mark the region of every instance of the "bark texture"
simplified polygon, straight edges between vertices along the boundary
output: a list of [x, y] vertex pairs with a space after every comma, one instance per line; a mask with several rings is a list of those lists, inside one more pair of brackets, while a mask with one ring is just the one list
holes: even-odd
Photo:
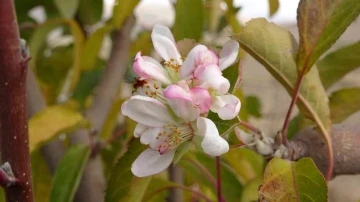
[[8, 162], [10, 165], [15, 177], [21, 181], [17, 186], [10, 186], [5, 188], [6, 200], [9, 202], [33, 202], [33, 193], [30, 163], [28, 133], [26, 91], [27, 64], [28, 58], [27, 54], [22, 54], [22, 50], [20, 42], [19, 32], [16, 19], [14, 4], [12, 0], [0, 0], [0, 89], [0, 141], [1, 159], [2, 163]]

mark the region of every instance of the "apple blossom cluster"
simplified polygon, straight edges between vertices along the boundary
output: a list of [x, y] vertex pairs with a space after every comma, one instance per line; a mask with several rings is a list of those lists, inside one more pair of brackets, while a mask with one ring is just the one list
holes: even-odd
[[140, 154], [132, 165], [132, 173], [139, 177], [143, 177], [159, 173], [168, 167], [172, 162], [177, 149], [182, 143], [200, 138], [202, 150], [208, 155], [217, 156], [224, 154], [229, 150], [229, 145], [219, 134], [217, 127], [210, 119], [206, 118], [207, 114], [211, 111], [218, 114], [221, 119], [228, 120], [235, 118], [239, 112], [241, 104], [237, 97], [228, 93], [230, 86], [229, 80], [222, 76], [222, 71], [234, 63], [238, 55], [239, 45], [235, 40], [228, 41], [218, 55], [203, 45], [196, 45], [185, 58], [180, 55], [171, 31], [167, 27], [155, 24], [151, 36], [154, 48], [164, 61], [161, 63], [150, 57], [142, 56], [140, 51], [136, 56], [132, 67], [138, 78], [134, 86], [135, 90], [132, 97], [122, 104], [122, 113], [138, 123], [134, 132], [134, 137], [139, 137], [142, 144], [150, 145], [147, 149]]

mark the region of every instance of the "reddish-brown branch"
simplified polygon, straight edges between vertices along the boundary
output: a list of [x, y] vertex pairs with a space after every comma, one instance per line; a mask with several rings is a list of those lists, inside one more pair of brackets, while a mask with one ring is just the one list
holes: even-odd
[[33, 191], [31, 177], [30, 158], [29, 154], [27, 113], [26, 90], [27, 63], [28, 57], [22, 55], [18, 28], [16, 18], [14, 5], [12, 0], [0, 0], [0, 88], [0, 139], [1, 161], [6, 162], [10, 164], [15, 177], [19, 179], [20, 183], [19, 186], [12, 186], [5, 188], [6, 200], [9, 202], [33, 202]]

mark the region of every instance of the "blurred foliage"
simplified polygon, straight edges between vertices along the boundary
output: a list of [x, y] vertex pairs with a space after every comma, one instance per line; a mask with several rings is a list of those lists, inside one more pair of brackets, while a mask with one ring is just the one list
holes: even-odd
[[64, 105], [57, 105], [51, 106], [46, 108], [35, 115], [29, 120], [29, 125], [30, 151], [32, 151], [39, 146], [39, 144], [43, 143], [52, 139], [57, 135], [68, 132], [74, 131], [80, 128], [89, 127], [89, 123], [79, 112], [75, 111]]
[[[291, 121], [288, 135], [292, 136], [301, 129], [312, 124], [317, 124], [326, 137], [331, 122], [341, 122], [360, 109], [359, 88], [340, 89], [328, 97], [325, 91], [348, 73], [360, 66], [359, 42], [336, 50], [319, 59], [330, 47], [360, 12], [360, 2], [353, 0], [344, 0], [340, 1], [320, 0], [313, 4], [306, 4], [306, 0], [301, 0], [298, 12], [298, 23], [301, 39], [297, 43], [291, 33], [277, 25], [262, 19], [255, 19], [244, 25], [236, 18], [242, 8], [235, 6], [233, 0], [178, 0], [173, 6], [175, 13], [175, 21], [172, 28], [180, 53], [184, 58], [197, 43], [210, 45], [215, 52], [222, 48], [223, 34], [230, 35], [240, 43], [241, 47], [237, 62], [222, 72], [224, 76], [229, 79], [231, 86], [230, 91], [241, 100], [242, 107], [238, 118], [245, 121], [264, 118], [261, 100], [254, 96], [246, 94], [241, 87], [241, 60], [246, 59], [245, 51], [259, 62], [280, 82], [291, 96], [300, 71], [308, 72], [303, 81], [298, 102], [300, 113]], [[85, 164], [90, 154], [90, 148], [86, 146], [69, 147], [53, 177], [40, 152], [41, 146], [61, 134], [68, 134], [80, 128], [89, 127], [90, 123], [82, 115], [89, 107], [107, 65], [113, 32], [122, 29], [125, 22], [131, 16], [140, 0], [115, 0], [110, 18], [103, 18], [104, 0], [15, 0], [17, 16], [21, 37], [27, 40], [31, 57], [29, 67], [34, 73], [47, 103], [47, 107], [29, 119], [30, 145], [34, 188], [36, 201], [71, 201], [77, 188]], [[104, 166], [104, 174], [108, 180], [105, 202], [134, 201], [163, 201], [167, 199], [171, 187], [184, 188], [184, 197], [187, 201], [197, 197], [193, 192], [200, 192], [212, 200], [216, 201], [216, 172], [215, 159], [195, 150], [192, 144], [183, 145], [176, 154], [175, 161], [184, 171], [184, 184], [180, 185], [170, 181], [164, 173], [152, 177], [140, 178], [134, 177], [130, 170], [132, 162], [146, 148], [137, 139], [133, 139], [133, 133], [136, 123], [130, 119], [118, 116], [122, 103], [129, 96], [123, 86], [112, 86], [121, 90], [115, 98], [109, 101], [112, 105], [102, 127], [98, 132], [100, 153]], [[224, 197], [228, 202], [235, 201], [248, 202], [260, 199], [273, 201], [271, 197], [285, 196], [300, 201], [307, 201], [306, 196], [315, 201], [326, 201], [326, 186], [323, 178], [310, 159], [302, 159], [296, 163], [273, 158], [268, 164], [265, 158], [246, 148], [238, 148], [239, 141], [231, 128], [238, 125], [239, 120], [223, 121], [215, 113], [209, 113], [209, 117], [216, 124], [220, 134], [224, 134], [230, 145], [230, 151], [221, 157], [221, 171]], [[151, 31], [140, 25], [131, 35], [131, 46], [128, 54], [126, 82], [135, 82], [132, 65], [135, 54], [140, 51], [144, 55], [153, 55], [153, 46], [151, 40]], [[278, 0], [268, 0], [269, 16], [274, 16], [281, 6]], [[33, 9], [43, 10], [44, 22], [29, 16]], [[319, 8], [312, 8], [318, 3], [327, 6]]]

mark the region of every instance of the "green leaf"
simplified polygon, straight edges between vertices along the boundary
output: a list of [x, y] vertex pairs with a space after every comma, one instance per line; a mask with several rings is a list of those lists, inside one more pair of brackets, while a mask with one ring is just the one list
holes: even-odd
[[[80, 78], [81, 70], [81, 57], [83, 50], [84, 46], [85, 38], [84, 34], [80, 27], [80, 26], [77, 22], [73, 20], [69, 20], [68, 23], [69, 26], [72, 34], [74, 38], [74, 48], [73, 55], [74, 53], [73, 59], [74, 57], [72, 68], [68, 75], [68, 79], [69, 85], [66, 85], [67, 80], [64, 85], [63, 94], [65, 94], [66, 95], [72, 93], [75, 89]], [[66, 87], [69, 86], [68, 88]]]
[[81, 107], [84, 107], [86, 99], [89, 95], [90, 96], [93, 91], [93, 90], [97, 85], [99, 82], [104, 69], [103, 67], [105, 62], [99, 59], [98, 63], [99, 63], [97, 67], [91, 70], [85, 71], [83, 71], [81, 76], [72, 96], [72, 98], [77, 100]]
[[201, 39], [203, 31], [204, 24], [203, 23], [204, 14], [203, 13], [203, 4], [202, 0], [177, 0], [175, 7], [175, 11], [176, 15], [173, 29], [173, 33], [176, 41], [181, 40], [185, 38], [195, 39], [197, 42]]
[[360, 13], [360, 1], [356, 0], [301, 0], [298, 7], [297, 14], [298, 24], [300, 39], [299, 51], [297, 57], [297, 67], [300, 72], [304, 71], [305, 73], [309, 71], [313, 65], [324, 52], [330, 48], [351, 23]]
[[60, 162], [57, 169], [55, 174], [51, 193], [50, 198], [50, 202], [72, 202], [77, 189], [79, 185], [82, 174], [88, 159], [90, 156], [90, 148], [86, 145], [76, 145], [78, 146], [71, 147]]
[[126, 18], [130, 16], [133, 12], [134, 9], [140, 0], [116, 0], [115, 3], [115, 5], [113, 9], [112, 24], [115, 28], [121, 28]]
[[255, 96], [247, 96], [246, 98], [246, 102], [247, 112], [251, 115], [257, 118], [260, 118], [262, 116], [261, 113], [261, 103], [259, 99]]
[[63, 17], [65, 18], [72, 19], [75, 14], [78, 8], [79, 4], [79, 0], [54, 0], [54, 2], [57, 8]]
[[[297, 71], [295, 59], [297, 51], [296, 41], [290, 32], [261, 18], [252, 20], [248, 23], [241, 33], [232, 37], [234, 39], [240, 42], [241, 46], [266, 68], [285, 88], [291, 96], [297, 79]], [[306, 117], [316, 122], [321, 132], [330, 145], [330, 138], [328, 132], [330, 125], [330, 116], [329, 107], [327, 101], [327, 95], [321, 83], [317, 68], [313, 68], [304, 78], [301, 86], [297, 104], [302, 114]]]
[[279, 7], [279, 0], [268, 0], [269, 8], [269, 12], [270, 16], [272, 16], [278, 11]]
[[331, 120], [335, 123], [339, 123], [346, 119], [346, 118], [360, 110], [360, 88], [346, 88], [332, 93], [329, 99], [329, 103], [331, 112]]
[[158, 193], [158, 190], [161, 190], [169, 186], [174, 185], [176, 184], [167, 180], [160, 179], [153, 177], [144, 196], [144, 201], [156, 202], [165, 201], [166, 201], [167, 196], [169, 191], [168, 190], [170, 189], [167, 189]]
[[42, 54], [38, 54], [35, 69], [33, 70], [36, 74], [36, 76], [38, 83], [41, 88], [45, 98], [48, 105], [52, 105], [57, 103], [57, 99], [61, 90], [63, 87], [64, 82], [71, 67], [73, 59], [73, 46], [61, 46], [51, 49], [51, 54], [52, 55], [48, 56], [44, 54], [48, 48], [44, 46], [40, 52]]
[[49, 202], [52, 180], [52, 176], [50, 172], [47, 164], [44, 159], [42, 154], [39, 149], [34, 150], [36, 151], [31, 152], [31, 161], [32, 177], [34, 193], [35, 201], [38, 202]]
[[303, 158], [296, 162], [289, 161], [278, 158], [273, 158], [268, 164], [265, 171], [263, 181], [259, 191], [259, 195], [260, 201], [295, 202], [300, 201], [327, 202], [327, 186], [324, 178], [311, 159], [312, 158]]
[[265, 159], [261, 156], [250, 150], [245, 148], [239, 148], [235, 149], [232, 149], [228, 152], [222, 156], [223, 158], [234, 170], [243, 184], [245, 184], [254, 179], [254, 178], [261, 177], [263, 173], [263, 169], [265, 164]]
[[258, 190], [261, 184], [262, 178], [259, 177], [252, 180], [244, 186], [244, 187], [240, 202], [253, 202], [258, 200]]
[[78, 13], [80, 21], [88, 25], [92, 25], [100, 21], [102, 16], [103, 8], [103, 1], [101, 0], [80, 0], [79, 4], [79, 8]]
[[[142, 202], [146, 191], [152, 178], [151, 176], [147, 177], [139, 178], [134, 177], [131, 182], [131, 186], [129, 191], [128, 192], [119, 202]], [[118, 201], [113, 201], [116, 202]]]
[[82, 127], [89, 126], [89, 122], [83, 117], [81, 113], [60, 105], [56, 105], [48, 107], [41, 111], [37, 114], [30, 118], [29, 123], [29, 127], [30, 151], [33, 151], [39, 144], [49, 140], [60, 134], [64, 132], [70, 132]]
[[321, 80], [326, 90], [330, 86], [338, 81], [344, 76], [351, 71], [355, 69], [360, 66], [360, 41], [359, 41], [351, 45], [343, 47], [325, 56], [326, 57], [319, 61], [317, 63]]
[[177, 164], [184, 154], [190, 150], [193, 145], [193, 144], [188, 141], [183, 143], [176, 149], [176, 152], [174, 156], [173, 163], [176, 164]]
[[[132, 186], [136, 186], [136, 184], [133, 184], [133, 180], [138, 181], [131, 171], [131, 166], [134, 161], [137, 157], [147, 146], [141, 144], [139, 140], [133, 139], [130, 143], [128, 147], [128, 151], [122, 156], [116, 164], [109, 178], [107, 189], [106, 188], [105, 202], [112, 202], [127, 201], [124, 199], [135, 193], [129, 192], [132, 188]], [[138, 194], [143, 194], [143, 190], [139, 190]], [[140, 179], [146, 179], [145, 177]], [[135, 188], [133, 192], [137, 190]]]
[[124, 101], [124, 100], [119, 98], [115, 98], [107, 116], [103, 126], [100, 132], [100, 137], [103, 139], [108, 139], [112, 135], [117, 123], [117, 120], [119, 112]]
[[97, 61], [98, 55], [104, 39], [107, 34], [112, 30], [112, 26], [108, 25], [104, 25], [104, 26], [98, 29], [88, 38], [84, 44], [83, 52], [81, 53], [80, 60], [81, 70], [90, 70], [94, 69]]
[[45, 46], [48, 33], [52, 30], [58, 26], [58, 24], [55, 24], [47, 23], [40, 26], [33, 32], [28, 44], [30, 53], [32, 59], [29, 61], [29, 65], [31, 69], [35, 69], [36, 67], [36, 63], [38, 56], [43, 48]]

